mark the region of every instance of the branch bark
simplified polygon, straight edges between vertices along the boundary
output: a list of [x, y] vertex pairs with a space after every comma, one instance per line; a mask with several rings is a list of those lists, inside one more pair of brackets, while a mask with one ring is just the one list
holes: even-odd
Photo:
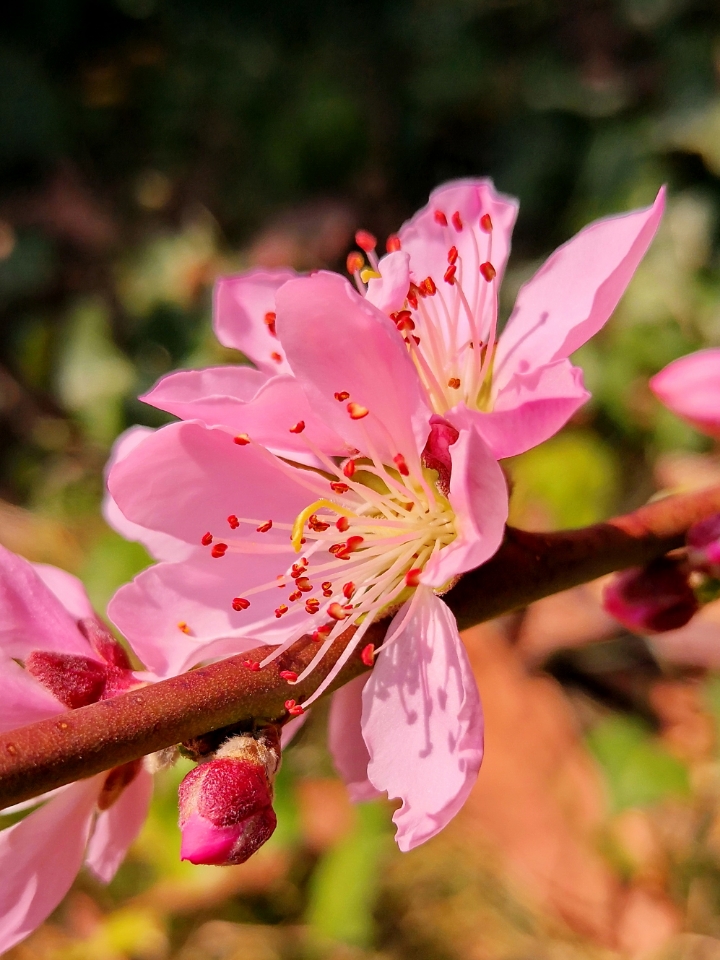
[[[300, 685], [291, 686], [278, 674], [285, 669], [300, 673], [318, 648], [305, 636], [292, 649], [262, 671], [249, 670], [242, 661], [262, 659], [271, 649], [265, 646], [188, 673], [0, 735], [0, 809], [81, 778], [88, 777], [172, 745], [229, 725], [287, 719], [285, 701], [290, 698], [302, 703], [329, 672], [355, 631], [351, 627], [337, 639], [320, 667]], [[549, 533], [530, 533], [508, 527], [502, 547], [488, 563], [464, 576], [445, 597], [463, 629], [551, 594], [588, 581], [612, 571], [640, 565], [683, 545], [686, 530], [696, 521], [720, 510], [720, 485], [695, 493], [668, 497], [610, 521], [578, 530]], [[367, 669], [356, 651], [331, 687], [332, 691]], [[367, 635], [366, 642], [381, 643], [389, 621], [375, 623]]]

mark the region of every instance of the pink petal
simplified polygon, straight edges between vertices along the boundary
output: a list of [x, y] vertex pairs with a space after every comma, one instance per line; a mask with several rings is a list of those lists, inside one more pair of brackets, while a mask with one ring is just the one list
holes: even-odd
[[[318, 416], [352, 446], [368, 452], [368, 437], [384, 462], [389, 463], [400, 452], [410, 464], [415, 461], [427, 438], [429, 415], [416, 372], [407, 350], [392, 321], [364, 299], [340, 276], [323, 272], [285, 284], [277, 294], [278, 320], [277, 329], [293, 369]], [[369, 409], [369, 415], [357, 420], [350, 419], [346, 401], [338, 402], [336, 393], [349, 392], [349, 401]]]
[[33, 650], [44, 650], [87, 655], [91, 652], [87, 641], [77, 628], [75, 619], [46, 585], [29, 562], [0, 546], [0, 651], [5, 657], [22, 659]]
[[190, 547], [181, 540], [144, 527], [127, 519], [107, 489], [107, 479], [114, 465], [127, 457], [130, 452], [155, 433], [153, 429], [140, 426], [136, 426], [127, 430], [116, 439], [110, 458], [105, 468], [106, 491], [102, 507], [103, 516], [107, 524], [127, 540], [141, 543], [152, 557], [158, 560], [180, 560], [189, 553]]
[[[468, 296], [475, 297], [475, 284], [480, 282], [475, 242], [479, 253], [480, 262], [490, 259], [497, 273], [497, 284], [501, 282], [510, 249], [511, 236], [518, 210], [518, 202], [513, 198], [497, 193], [490, 179], [468, 179], [449, 182], [431, 193], [428, 205], [421, 210], [399, 230], [402, 251], [409, 253], [412, 278], [418, 282], [430, 275], [439, 287], [448, 265], [448, 250], [454, 245], [467, 269], [471, 264], [474, 268]], [[486, 255], [490, 235], [479, 227], [479, 219], [488, 213], [492, 220], [492, 251], [490, 257]], [[459, 213], [463, 227], [460, 232], [452, 225], [452, 214]], [[445, 214], [449, 226], [443, 226], [435, 220], [436, 211]]]
[[658, 398], [673, 412], [712, 437], [720, 440], [720, 349], [705, 349], [673, 361], [650, 380], [650, 387]]
[[310, 714], [310, 709], [295, 717], [291, 720], [284, 724], [281, 730], [281, 750], [287, 748], [297, 734], [304, 725]]
[[589, 398], [590, 394], [584, 388], [582, 370], [565, 359], [537, 367], [524, 374], [514, 373], [504, 388], [498, 393], [493, 410], [487, 413], [477, 411], [469, 412], [468, 422], [472, 422], [488, 444], [497, 459], [518, 455], [554, 435]]
[[294, 611], [280, 619], [275, 618], [274, 610], [285, 598], [287, 590], [271, 589], [250, 597], [251, 605], [247, 610], [236, 611], [232, 607], [232, 599], [255, 585], [274, 581], [277, 574], [287, 568], [296, 555], [288, 553], [289, 560], [277, 555], [266, 556], [227, 554], [220, 560], [199, 551], [192, 558], [179, 564], [161, 563], [153, 566], [119, 589], [109, 603], [108, 616], [130, 643], [147, 668], [162, 677], [176, 675], [200, 661], [236, 654], [264, 642], [281, 642], [291, 630], [297, 629], [298, 617]]
[[[195, 546], [208, 531], [219, 540], [255, 539], [265, 547], [271, 543], [290, 547], [288, 532], [275, 529], [267, 534], [256, 534], [254, 525], [244, 524], [234, 532], [228, 527], [229, 515], [264, 521], [268, 519], [292, 523], [300, 511], [320, 495], [325, 495], [328, 488], [312, 479], [306, 471], [296, 470], [299, 479], [297, 483], [252, 443], [241, 446], [234, 443], [232, 434], [218, 428], [209, 428], [197, 422], [172, 423], [155, 432], [113, 466], [108, 477], [108, 486], [111, 494], [126, 517], [139, 525], [170, 535]], [[307, 489], [305, 483], [317, 486], [317, 493]]]
[[85, 864], [101, 882], [108, 883], [112, 879], [125, 856], [130, 845], [137, 837], [146, 819], [152, 794], [153, 784], [153, 776], [143, 767], [136, 777], [123, 791], [118, 799], [110, 808], [99, 813], [87, 848]]
[[396, 251], [388, 254], [380, 260], [380, 278], [369, 279], [366, 297], [369, 302], [388, 315], [402, 309], [409, 290], [410, 280], [410, 274], [409, 255], [403, 251]]
[[81, 866], [97, 797], [103, 780], [103, 775], [69, 785], [37, 810], [0, 834], [0, 952], [4, 952], [28, 935], [45, 920], [65, 896]]
[[483, 563], [495, 553], [502, 541], [508, 513], [508, 492], [504, 474], [489, 448], [474, 425], [472, 414], [466, 414], [465, 418], [457, 411], [447, 418], [461, 431], [458, 440], [450, 447], [452, 459], [449, 499], [455, 513], [458, 538], [428, 561], [421, 578], [422, 583], [439, 588], [445, 585], [456, 576]]
[[447, 606], [428, 589], [419, 587], [413, 600], [413, 610], [407, 615], [392, 643], [380, 655], [363, 692], [362, 732], [370, 754], [368, 777], [378, 790], [387, 791], [389, 798], [399, 797], [404, 802], [393, 818], [397, 826], [396, 841], [404, 852], [435, 836], [452, 818], [465, 801], [477, 777], [483, 754], [483, 717], [478, 691], [454, 618]]
[[[275, 311], [275, 293], [287, 281], [298, 276], [293, 270], [282, 270], [254, 270], [244, 274], [222, 278], [216, 284], [214, 296], [214, 328], [219, 341], [224, 345], [240, 350], [261, 370], [272, 375], [292, 372], [285, 358], [285, 353], [277, 338], [273, 336], [264, 320], [267, 313]], [[282, 359], [278, 361], [272, 358], [272, 354], [279, 354]]]
[[494, 367], [496, 384], [502, 389], [516, 372], [524, 373], [543, 364], [568, 357], [600, 329], [612, 314], [655, 234], [663, 212], [665, 191], [662, 187], [651, 207], [618, 216], [595, 221], [554, 252], [542, 267], [520, 290], [514, 310], [500, 339]]
[[[184, 420], [197, 419], [209, 426], [223, 426], [234, 433], [245, 433], [275, 452], [298, 459], [298, 454], [306, 460], [310, 457], [305, 437], [330, 455], [347, 455], [347, 446], [314, 413], [299, 383], [291, 376], [269, 377], [248, 367], [226, 366], [202, 370], [180, 371], [164, 378], [146, 395], [141, 399]], [[302, 435], [291, 433], [289, 428], [301, 420], [306, 424]]]
[[374, 799], [382, 795], [368, 779], [368, 765], [370, 757], [361, 731], [362, 701], [363, 691], [370, 674], [356, 678], [343, 686], [332, 695], [328, 725], [328, 745], [333, 758], [334, 765], [346, 784], [352, 802], [360, 802]]
[[33, 569], [48, 588], [59, 600], [74, 619], [94, 618], [95, 614], [82, 582], [75, 576], [59, 568], [47, 564], [33, 563]]
[[58, 714], [65, 709], [57, 699], [21, 667], [11, 659], [3, 659], [0, 663], [0, 732], [15, 729]]

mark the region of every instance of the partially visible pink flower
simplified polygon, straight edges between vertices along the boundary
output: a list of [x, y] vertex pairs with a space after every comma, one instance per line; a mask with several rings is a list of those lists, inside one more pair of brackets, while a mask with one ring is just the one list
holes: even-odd
[[[0, 731], [7, 731], [122, 692], [139, 683], [123, 649], [95, 616], [79, 581], [63, 571], [43, 565], [33, 565], [0, 547]], [[84, 862], [101, 881], [109, 882], [144, 821], [150, 800], [152, 778], [139, 761], [75, 783], [13, 809], [39, 808], [0, 834], [0, 953], [28, 935], [52, 912], [66, 893]]]
[[673, 361], [650, 380], [650, 386], [655, 394], [668, 408], [701, 431], [716, 439], [720, 439], [720, 348], [698, 351]]
[[632, 568], [615, 574], [605, 588], [603, 595], [604, 609], [630, 630], [641, 633], [658, 633], [678, 629], [688, 623], [698, 610], [699, 604], [688, 579], [688, 574], [682, 561], [663, 556], [643, 568]]
[[[478, 694], [452, 614], [439, 596], [463, 573], [486, 561], [500, 545], [507, 513], [507, 492], [502, 472], [474, 424], [461, 431], [433, 413], [407, 349], [390, 319], [337, 275], [322, 273], [285, 283], [275, 294], [275, 335], [294, 376], [290, 398], [256, 425], [263, 442], [249, 429], [237, 434], [225, 415], [213, 426], [206, 417], [169, 425], [148, 436], [116, 462], [109, 475], [109, 491], [127, 521], [183, 542], [192, 552], [181, 561], [158, 563], [119, 591], [109, 606], [112, 618], [151, 668], [179, 671], [203, 659], [226, 655], [262, 640], [281, 644], [274, 657], [308, 632], [318, 641], [317, 653], [299, 681], [313, 672], [337, 637], [354, 624], [354, 640], [302, 708], [326, 689], [378, 617], [395, 614], [365, 694], [367, 703], [351, 724], [367, 750], [366, 781], [404, 802], [396, 817], [399, 844], [406, 850], [438, 832], [464, 800], [475, 779], [482, 755], [482, 717]], [[290, 436], [300, 455], [284, 454]], [[292, 678], [288, 678], [288, 703], [293, 707]]]

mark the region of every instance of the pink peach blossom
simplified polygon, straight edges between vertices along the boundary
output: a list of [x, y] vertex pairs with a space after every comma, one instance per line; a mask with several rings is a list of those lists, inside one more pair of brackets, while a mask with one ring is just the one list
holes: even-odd
[[[78, 580], [63, 571], [44, 565], [33, 565], [0, 546], [0, 732], [60, 714], [65, 709], [111, 696], [138, 683], [124, 651], [97, 619]], [[41, 805], [16, 824], [0, 831], [0, 953], [28, 935], [53, 911], [68, 890], [83, 863], [104, 883], [111, 879], [146, 817], [153, 780], [140, 761], [62, 788], [5, 812], [13, 812]]]
[[[518, 208], [517, 201], [496, 192], [490, 179], [471, 179], [448, 183], [432, 193], [429, 204], [404, 225], [392, 242], [393, 251], [379, 261], [366, 237], [362, 238], [371, 266], [354, 272], [360, 290], [372, 304], [393, 318], [415, 364], [430, 407], [459, 428], [473, 422], [498, 459], [518, 454], [554, 435], [589, 397], [583, 385], [582, 371], [567, 358], [601, 328], [613, 312], [656, 231], [664, 206], [664, 188], [651, 207], [592, 223], [558, 249], [521, 289], [514, 309], [502, 333], [498, 333], [498, 292], [509, 254], [511, 235]], [[149, 403], [185, 419], [198, 418], [211, 425], [232, 424], [272, 446], [267, 426], [277, 426], [277, 416], [292, 390], [292, 364], [276, 335], [277, 298], [277, 293], [294, 274], [286, 271], [257, 271], [220, 280], [215, 296], [215, 328], [221, 342], [244, 352], [260, 369], [230, 367], [170, 374], [143, 398]], [[338, 286], [338, 299], [325, 305], [339, 320], [345, 304]]]
[[720, 439], [720, 348], [698, 351], [673, 361], [650, 380], [650, 386], [654, 393], [668, 408], [701, 431], [716, 439]]
[[[319, 643], [316, 655], [299, 680], [312, 673], [338, 635], [355, 624], [353, 642], [304, 706], [324, 692], [378, 617], [395, 614], [359, 707], [334, 713], [347, 743], [363, 740], [367, 756], [363, 781], [404, 801], [396, 816], [399, 845], [406, 850], [438, 832], [462, 804], [478, 772], [482, 755], [482, 716], [478, 694], [453, 616], [439, 597], [459, 575], [489, 559], [501, 542], [507, 511], [507, 491], [501, 470], [474, 424], [459, 431], [432, 411], [410, 355], [391, 320], [338, 275], [323, 273], [286, 282], [275, 292], [275, 336], [294, 377], [278, 376], [290, 386], [285, 402], [269, 405], [250, 430], [227, 404], [173, 410], [193, 420], [172, 424], [148, 435], [116, 461], [109, 474], [109, 492], [127, 522], [181, 542], [188, 555], [153, 566], [115, 594], [108, 612], [151, 669], [176, 672], [204, 659], [235, 653], [260, 641], [281, 644], [265, 663], [309, 631]], [[179, 373], [169, 388], [179, 397]]]

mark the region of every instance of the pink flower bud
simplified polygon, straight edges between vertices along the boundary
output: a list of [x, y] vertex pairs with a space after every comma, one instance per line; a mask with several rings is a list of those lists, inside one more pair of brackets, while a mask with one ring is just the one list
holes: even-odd
[[691, 565], [716, 577], [720, 577], [720, 512], [698, 522], [691, 527], [687, 535], [688, 558]]
[[234, 737], [220, 748], [213, 759], [200, 764], [185, 777], [179, 788], [179, 823], [182, 835], [181, 859], [197, 864], [227, 865], [243, 863], [266, 842], [274, 831], [277, 821], [272, 805], [272, 783], [279, 761], [278, 749], [275, 743], [248, 735]]
[[642, 633], [661, 632], [676, 629], [685, 625], [698, 610], [698, 601], [679, 562], [668, 558], [662, 558], [643, 568], [633, 568], [617, 574], [604, 590], [603, 603], [606, 610], [631, 631]]

